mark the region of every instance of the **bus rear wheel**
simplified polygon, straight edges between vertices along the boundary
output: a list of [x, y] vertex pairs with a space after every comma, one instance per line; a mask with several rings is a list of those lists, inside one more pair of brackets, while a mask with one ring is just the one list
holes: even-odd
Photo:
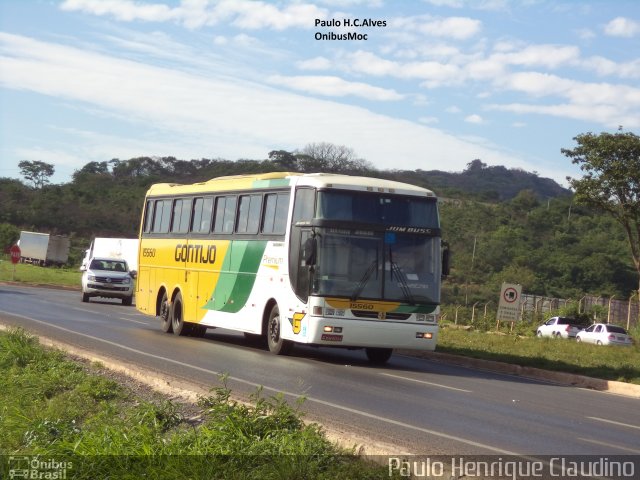
[[184, 322], [183, 313], [183, 304], [182, 297], [180, 292], [178, 292], [175, 297], [171, 305], [170, 312], [171, 322], [171, 326], [174, 334], [180, 336], [184, 336], [190, 334], [190, 325], [188, 325]]
[[162, 330], [166, 333], [172, 333], [172, 327], [170, 306], [168, 302], [168, 297], [166, 292], [164, 292], [160, 305], [159, 314], [161, 322], [161, 326]]
[[281, 337], [281, 318], [279, 314], [279, 309], [277, 305], [274, 305], [269, 315], [267, 323], [267, 337], [268, 347], [271, 352], [277, 355], [285, 355], [289, 354], [293, 347], [293, 343], [291, 341], [285, 340]]
[[368, 359], [370, 363], [378, 365], [386, 363], [390, 358], [392, 356], [393, 350], [389, 348], [365, 348], [365, 352]]

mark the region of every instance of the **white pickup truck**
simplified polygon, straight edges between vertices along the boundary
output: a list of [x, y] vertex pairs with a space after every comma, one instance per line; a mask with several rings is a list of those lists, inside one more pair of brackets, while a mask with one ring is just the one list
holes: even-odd
[[585, 328], [587, 325], [582, 325], [579, 321], [573, 318], [556, 316], [551, 318], [537, 328], [537, 332], [536, 333], [538, 337], [570, 338], [575, 338], [578, 332]]

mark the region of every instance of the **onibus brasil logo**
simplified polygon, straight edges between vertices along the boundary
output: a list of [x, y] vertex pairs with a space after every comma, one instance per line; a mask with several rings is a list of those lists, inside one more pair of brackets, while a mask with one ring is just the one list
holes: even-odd
[[69, 478], [68, 473], [73, 467], [72, 462], [66, 461], [61, 461], [51, 458], [47, 458], [24, 456], [11, 456], [8, 458], [9, 468], [9, 479], [27, 479], [50, 480], [63, 480]]

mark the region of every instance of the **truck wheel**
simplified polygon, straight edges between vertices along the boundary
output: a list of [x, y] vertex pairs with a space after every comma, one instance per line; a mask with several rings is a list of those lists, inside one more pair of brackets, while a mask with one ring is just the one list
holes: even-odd
[[87, 293], [83, 293], [82, 296], [82, 302], [86, 303], [89, 302], [90, 297], [89, 296]]
[[281, 334], [281, 321], [279, 313], [279, 309], [277, 305], [274, 305], [269, 315], [267, 325], [267, 339], [269, 350], [276, 355], [285, 355], [289, 354], [293, 347], [293, 343], [290, 341], [282, 339]]
[[380, 365], [385, 363], [389, 360], [392, 355], [393, 350], [389, 348], [365, 348], [365, 352], [368, 359], [370, 363]]
[[182, 297], [180, 292], [178, 292], [175, 297], [171, 305], [170, 312], [172, 329], [174, 334], [180, 336], [184, 336], [189, 334], [191, 329], [189, 324], [185, 324], [183, 316], [183, 306]]
[[172, 326], [170, 312], [170, 306], [168, 302], [168, 297], [166, 292], [164, 292], [161, 302], [160, 306], [160, 310], [159, 314], [161, 322], [161, 326], [162, 330], [166, 333], [172, 333]]
[[133, 298], [132, 297], [122, 298], [122, 304], [125, 306], [131, 306]]

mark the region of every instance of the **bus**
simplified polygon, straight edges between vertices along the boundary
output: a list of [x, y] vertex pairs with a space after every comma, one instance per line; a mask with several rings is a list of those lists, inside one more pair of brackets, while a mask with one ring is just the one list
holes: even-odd
[[136, 297], [138, 311], [158, 317], [163, 331], [179, 335], [203, 336], [208, 328], [230, 329], [262, 341], [273, 354], [287, 355], [295, 344], [363, 349], [371, 363], [384, 363], [391, 357], [393, 349], [435, 350], [437, 340], [441, 282], [448, 269], [448, 249], [441, 239], [437, 197], [432, 191], [401, 182], [337, 174], [276, 172], [263, 174], [228, 176], [188, 185], [163, 183], [152, 185], [146, 195], [140, 227]]

